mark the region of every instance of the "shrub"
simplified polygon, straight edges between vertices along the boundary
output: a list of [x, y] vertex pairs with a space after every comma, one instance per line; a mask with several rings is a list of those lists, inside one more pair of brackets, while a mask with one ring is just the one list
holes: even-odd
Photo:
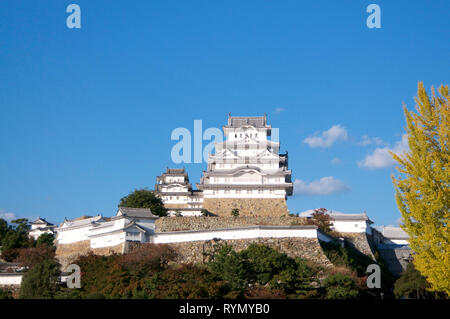
[[53, 298], [57, 292], [59, 288], [60, 264], [53, 260], [44, 260], [44, 261], [36, 265], [23, 275], [20, 291], [20, 299], [44, 299]]
[[31, 268], [40, 263], [46, 260], [53, 260], [55, 256], [55, 251], [54, 247], [50, 247], [45, 245], [41, 245], [35, 248], [25, 248], [17, 249], [17, 256], [14, 261], [19, 263], [26, 267]]
[[336, 274], [328, 277], [324, 280], [323, 285], [326, 290], [326, 298], [331, 299], [353, 299], [358, 297], [359, 292], [356, 286], [355, 282], [351, 277], [341, 274]]

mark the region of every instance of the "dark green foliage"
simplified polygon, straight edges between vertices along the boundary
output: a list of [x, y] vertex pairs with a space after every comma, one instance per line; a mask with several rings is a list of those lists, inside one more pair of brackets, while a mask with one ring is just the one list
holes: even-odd
[[22, 281], [20, 292], [20, 299], [43, 299], [54, 298], [59, 289], [59, 283], [58, 283], [60, 272], [60, 264], [54, 260], [46, 260], [36, 265], [27, 272], [25, 274]]
[[13, 299], [13, 297], [11, 291], [4, 289], [0, 288], [0, 299]]
[[346, 247], [342, 247], [333, 243], [319, 242], [328, 259], [335, 265], [339, 265], [346, 266], [353, 270], [357, 272], [358, 276], [365, 276], [366, 272], [367, 266], [375, 262], [369, 257], [359, 252], [354, 249]]
[[11, 262], [18, 257], [18, 248], [22, 248], [33, 247], [35, 243], [33, 239], [29, 238], [28, 235], [29, 227], [27, 219], [21, 219], [13, 220], [9, 226], [3, 219], [0, 219], [0, 240], [1, 238], [0, 246], [2, 246], [2, 253], [1, 255], [4, 260]]
[[206, 217], [211, 215], [211, 214], [207, 209], [203, 208], [201, 210], [201, 215]]
[[167, 210], [164, 206], [163, 202], [159, 197], [155, 195], [155, 193], [146, 189], [137, 189], [120, 200], [119, 207], [142, 208], [150, 208], [153, 214], [159, 216], [167, 216]]
[[187, 264], [176, 267], [170, 267], [161, 272], [155, 274], [148, 279], [142, 292], [134, 295], [140, 297], [164, 299], [214, 299], [221, 298], [229, 291], [224, 283], [219, 281], [215, 281], [207, 269], [196, 265]]
[[21, 219], [12, 220], [11, 223], [14, 224], [13, 228], [18, 231], [24, 232], [28, 232], [30, 229], [30, 225], [28, 224], [28, 220], [24, 218], [19, 218]]
[[402, 273], [399, 279], [395, 282], [394, 287], [394, 293], [397, 298], [408, 298], [421, 299], [433, 297], [434, 294], [426, 290], [430, 287], [430, 285], [417, 269], [414, 266], [412, 262], [407, 265], [406, 271]]
[[0, 219], [0, 247], [2, 242], [4, 237], [5, 237], [8, 230], [9, 229], [7, 221], [1, 218]]
[[53, 247], [54, 245], [54, 235], [49, 233], [42, 233], [38, 238], [36, 244], [38, 246], [44, 245], [46, 246]]
[[[333, 243], [320, 242], [321, 247], [329, 260], [335, 265], [340, 266], [344, 266], [356, 272], [358, 277], [365, 277], [368, 275], [366, 271], [368, 266], [371, 264], [378, 264], [381, 269], [381, 291], [383, 291], [386, 297], [392, 297], [392, 290], [395, 279], [388, 269], [385, 265], [383, 260], [379, 257], [379, 253], [375, 251], [376, 262], [368, 256], [363, 254], [355, 249], [350, 247], [342, 247]], [[365, 285], [364, 297], [374, 296], [375, 292], [379, 293], [379, 290], [372, 289], [369, 294]]]
[[233, 210], [232, 208], [231, 215], [234, 217], [238, 217], [240, 213], [239, 209], [235, 208]]
[[353, 299], [358, 297], [359, 292], [355, 282], [351, 277], [341, 274], [336, 274], [328, 277], [323, 281], [323, 286], [326, 290], [326, 298], [331, 299]]
[[103, 294], [107, 298], [131, 298], [137, 293], [143, 290], [146, 280], [155, 274], [163, 271], [168, 267], [168, 263], [175, 258], [175, 254], [168, 246], [160, 245], [147, 244], [126, 254], [120, 255], [100, 256], [91, 254], [86, 256], [81, 256], [74, 262], [81, 267], [81, 287], [84, 296], [99, 293]]
[[315, 209], [314, 212], [311, 217], [307, 220], [308, 224], [315, 225], [323, 232], [331, 235], [335, 235], [331, 228], [331, 225], [332, 219], [325, 208], [318, 208], [320, 209]]
[[65, 285], [59, 287], [60, 289], [54, 294], [53, 298], [56, 299], [83, 299], [83, 296], [80, 289], [76, 289], [66, 288]]
[[105, 296], [103, 294], [99, 293], [92, 293], [87, 295], [86, 294], [86, 299], [105, 299]]
[[213, 260], [209, 264], [210, 271], [215, 277], [228, 283], [232, 290], [244, 291], [251, 286], [267, 286], [275, 290], [288, 294], [301, 295], [312, 289], [311, 284], [315, 278], [315, 272], [301, 259], [294, 259], [269, 247], [262, 245], [252, 244], [246, 249], [238, 253], [234, 251], [230, 245], [225, 244], [214, 256]]
[[240, 254], [241, 259], [248, 263], [251, 267], [250, 278], [252, 282], [256, 282], [262, 285], [267, 284], [274, 276], [279, 274], [283, 271], [290, 270], [295, 271], [296, 267], [296, 261], [285, 254], [263, 245], [251, 244], [247, 249], [243, 250]]
[[241, 255], [233, 250], [232, 246], [224, 244], [213, 257], [213, 261], [209, 263], [209, 267], [213, 275], [228, 283], [232, 290], [242, 290], [246, 288], [250, 282], [252, 277], [250, 266], [248, 261], [241, 257]]
[[55, 256], [55, 247], [52, 247], [44, 245], [41, 245], [34, 248], [24, 248], [16, 249], [18, 256], [14, 261], [19, 263], [23, 266], [31, 268], [40, 263], [46, 260], [53, 260]]

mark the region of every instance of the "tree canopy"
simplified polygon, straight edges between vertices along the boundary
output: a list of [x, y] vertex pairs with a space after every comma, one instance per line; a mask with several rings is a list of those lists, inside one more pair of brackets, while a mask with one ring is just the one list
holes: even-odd
[[448, 86], [440, 86], [438, 90], [439, 94], [432, 88], [432, 95], [430, 99], [421, 81], [419, 82], [416, 103], [416, 112], [410, 111], [404, 106], [404, 111], [406, 119], [406, 131], [408, 138], [409, 151], [404, 154], [391, 154], [398, 163], [397, 171], [401, 174], [397, 177], [392, 177], [396, 192], [397, 204], [402, 216], [402, 228], [408, 233], [410, 246], [414, 253], [414, 265], [426, 278], [431, 285], [430, 289], [434, 291], [443, 291], [450, 294], [450, 239], [449, 223], [450, 213], [449, 205], [450, 201], [449, 190], [450, 177], [449, 169], [450, 99]]
[[145, 189], [137, 189], [125, 197], [121, 198], [118, 207], [143, 208], [150, 208], [153, 214], [159, 216], [167, 216], [167, 210], [164, 205], [161, 199], [153, 192], [149, 190]]
[[402, 273], [399, 279], [395, 282], [394, 289], [394, 293], [397, 298], [403, 298], [401, 297], [412, 298], [418, 298], [416, 299], [424, 298], [430, 294], [426, 292], [428, 287], [429, 289], [429, 284], [419, 271], [416, 270], [413, 263], [409, 263], [407, 266], [406, 271]]
[[50, 259], [47, 259], [31, 268], [23, 277], [20, 290], [20, 299], [46, 299], [53, 298], [59, 290], [59, 286], [60, 264], [54, 260]]

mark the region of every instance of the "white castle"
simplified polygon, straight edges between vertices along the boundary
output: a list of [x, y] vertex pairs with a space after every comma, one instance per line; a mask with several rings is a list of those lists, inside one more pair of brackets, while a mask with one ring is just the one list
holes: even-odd
[[184, 169], [169, 169], [157, 178], [155, 190], [162, 199], [171, 214], [178, 212], [185, 216], [192, 215], [200, 215], [202, 207], [220, 216], [229, 215], [232, 209], [236, 208], [240, 210], [242, 215], [287, 215], [288, 211], [285, 201], [293, 192], [292, 173], [288, 168], [288, 154], [279, 154], [280, 144], [277, 140], [268, 140], [272, 132], [272, 126], [267, 124], [267, 116], [245, 117], [233, 117], [229, 114], [227, 126], [223, 126], [225, 141], [215, 144], [215, 154], [209, 154], [207, 171], [203, 171], [203, 176], [197, 186], [198, 190], [192, 190], [188, 176]]
[[[222, 240], [251, 240], [268, 238], [275, 239], [313, 239], [317, 241], [331, 242], [336, 240], [313, 225], [296, 224], [295, 217], [288, 217], [289, 212], [286, 205], [286, 198], [293, 194], [292, 173], [288, 168], [288, 154], [279, 154], [280, 144], [276, 138], [269, 139], [272, 133], [272, 127], [267, 124], [267, 116], [257, 117], [229, 117], [227, 125], [222, 127], [226, 138], [224, 142], [215, 144], [215, 153], [209, 155], [207, 168], [197, 186], [198, 190], [193, 190], [187, 173], [184, 168], [169, 168], [156, 179], [155, 192], [162, 200], [170, 215], [197, 216], [206, 210], [213, 215], [226, 218], [209, 217], [203, 220], [195, 218], [184, 221], [189, 225], [199, 224], [196, 229], [174, 227], [170, 230], [158, 229], [158, 216], [153, 215], [150, 209], [141, 209], [121, 207], [113, 217], [97, 216], [66, 220], [56, 229], [57, 252], [61, 257], [94, 250], [100, 253], [118, 252], [123, 253], [128, 245], [134, 243], [176, 244]], [[391, 249], [390, 245], [407, 245], [407, 235], [399, 233], [395, 235], [381, 234], [371, 226], [372, 222], [366, 213], [356, 214], [348, 214], [328, 212], [332, 218], [332, 229], [343, 234], [359, 234], [364, 237], [381, 238], [374, 240], [381, 245], [388, 245], [386, 249]], [[241, 217], [256, 217], [243, 219], [241, 224], [236, 220], [232, 220], [231, 213], [232, 209], [238, 209]], [[160, 222], [177, 225], [178, 221], [177, 217], [167, 217]], [[306, 212], [299, 217], [310, 218], [310, 212]]]

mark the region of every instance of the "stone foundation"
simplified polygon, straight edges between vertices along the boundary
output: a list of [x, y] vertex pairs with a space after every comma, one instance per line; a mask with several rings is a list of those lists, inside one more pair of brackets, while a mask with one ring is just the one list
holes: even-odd
[[[255, 239], [243, 239], [229, 240], [207, 241], [199, 241], [163, 244], [174, 249], [177, 253], [177, 258], [176, 262], [181, 263], [203, 263], [207, 262], [214, 251], [219, 247], [218, 244], [226, 243], [233, 246], [236, 251], [240, 251], [246, 249], [251, 243], [262, 244], [268, 246], [286, 254], [291, 257], [300, 257], [322, 266], [327, 267], [332, 267], [332, 264], [325, 255], [319, 243], [318, 239], [314, 238], [257, 238]], [[140, 245], [134, 244], [133, 248]]]
[[349, 245], [357, 250], [362, 253], [366, 255], [372, 259], [375, 260], [375, 258], [373, 250], [371, 246], [370, 241], [367, 234], [365, 233], [340, 233], [340, 234], [345, 240], [347, 245]]
[[125, 248], [123, 243], [115, 246], [99, 248], [94, 248], [94, 249], [90, 247], [90, 240], [83, 241], [67, 244], [58, 244], [56, 250], [56, 258], [62, 266], [63, 269], [78, 258], [79, 256], [86, 255], [91, 252], [97, 255], [109, 255], [113, 253], [117, 253], [119, 254], [123, 253]]
[[236, 208], [239, 209], [240, 216], [288, 216], [289, 212], [286, 203], [286, 199], [276, 198], [204, 198], [203, 207], [213, 214], [223, 217], [227, 217], [231, 216], [231, 211]]
[[280, 217], [276, 216], [240, 217], [232, 217], [228, 216], [226, 217], [184, 216], [182, 217], [162, 217], [157, 220], [155, 225], [156, 229], [155, 232], [171, 232], [176, 231], [199, 230], [234, 228], [249, 226], [267, 225], [278, 226], [305, 225], [307, 224], [306, 218], [284, 216]]

